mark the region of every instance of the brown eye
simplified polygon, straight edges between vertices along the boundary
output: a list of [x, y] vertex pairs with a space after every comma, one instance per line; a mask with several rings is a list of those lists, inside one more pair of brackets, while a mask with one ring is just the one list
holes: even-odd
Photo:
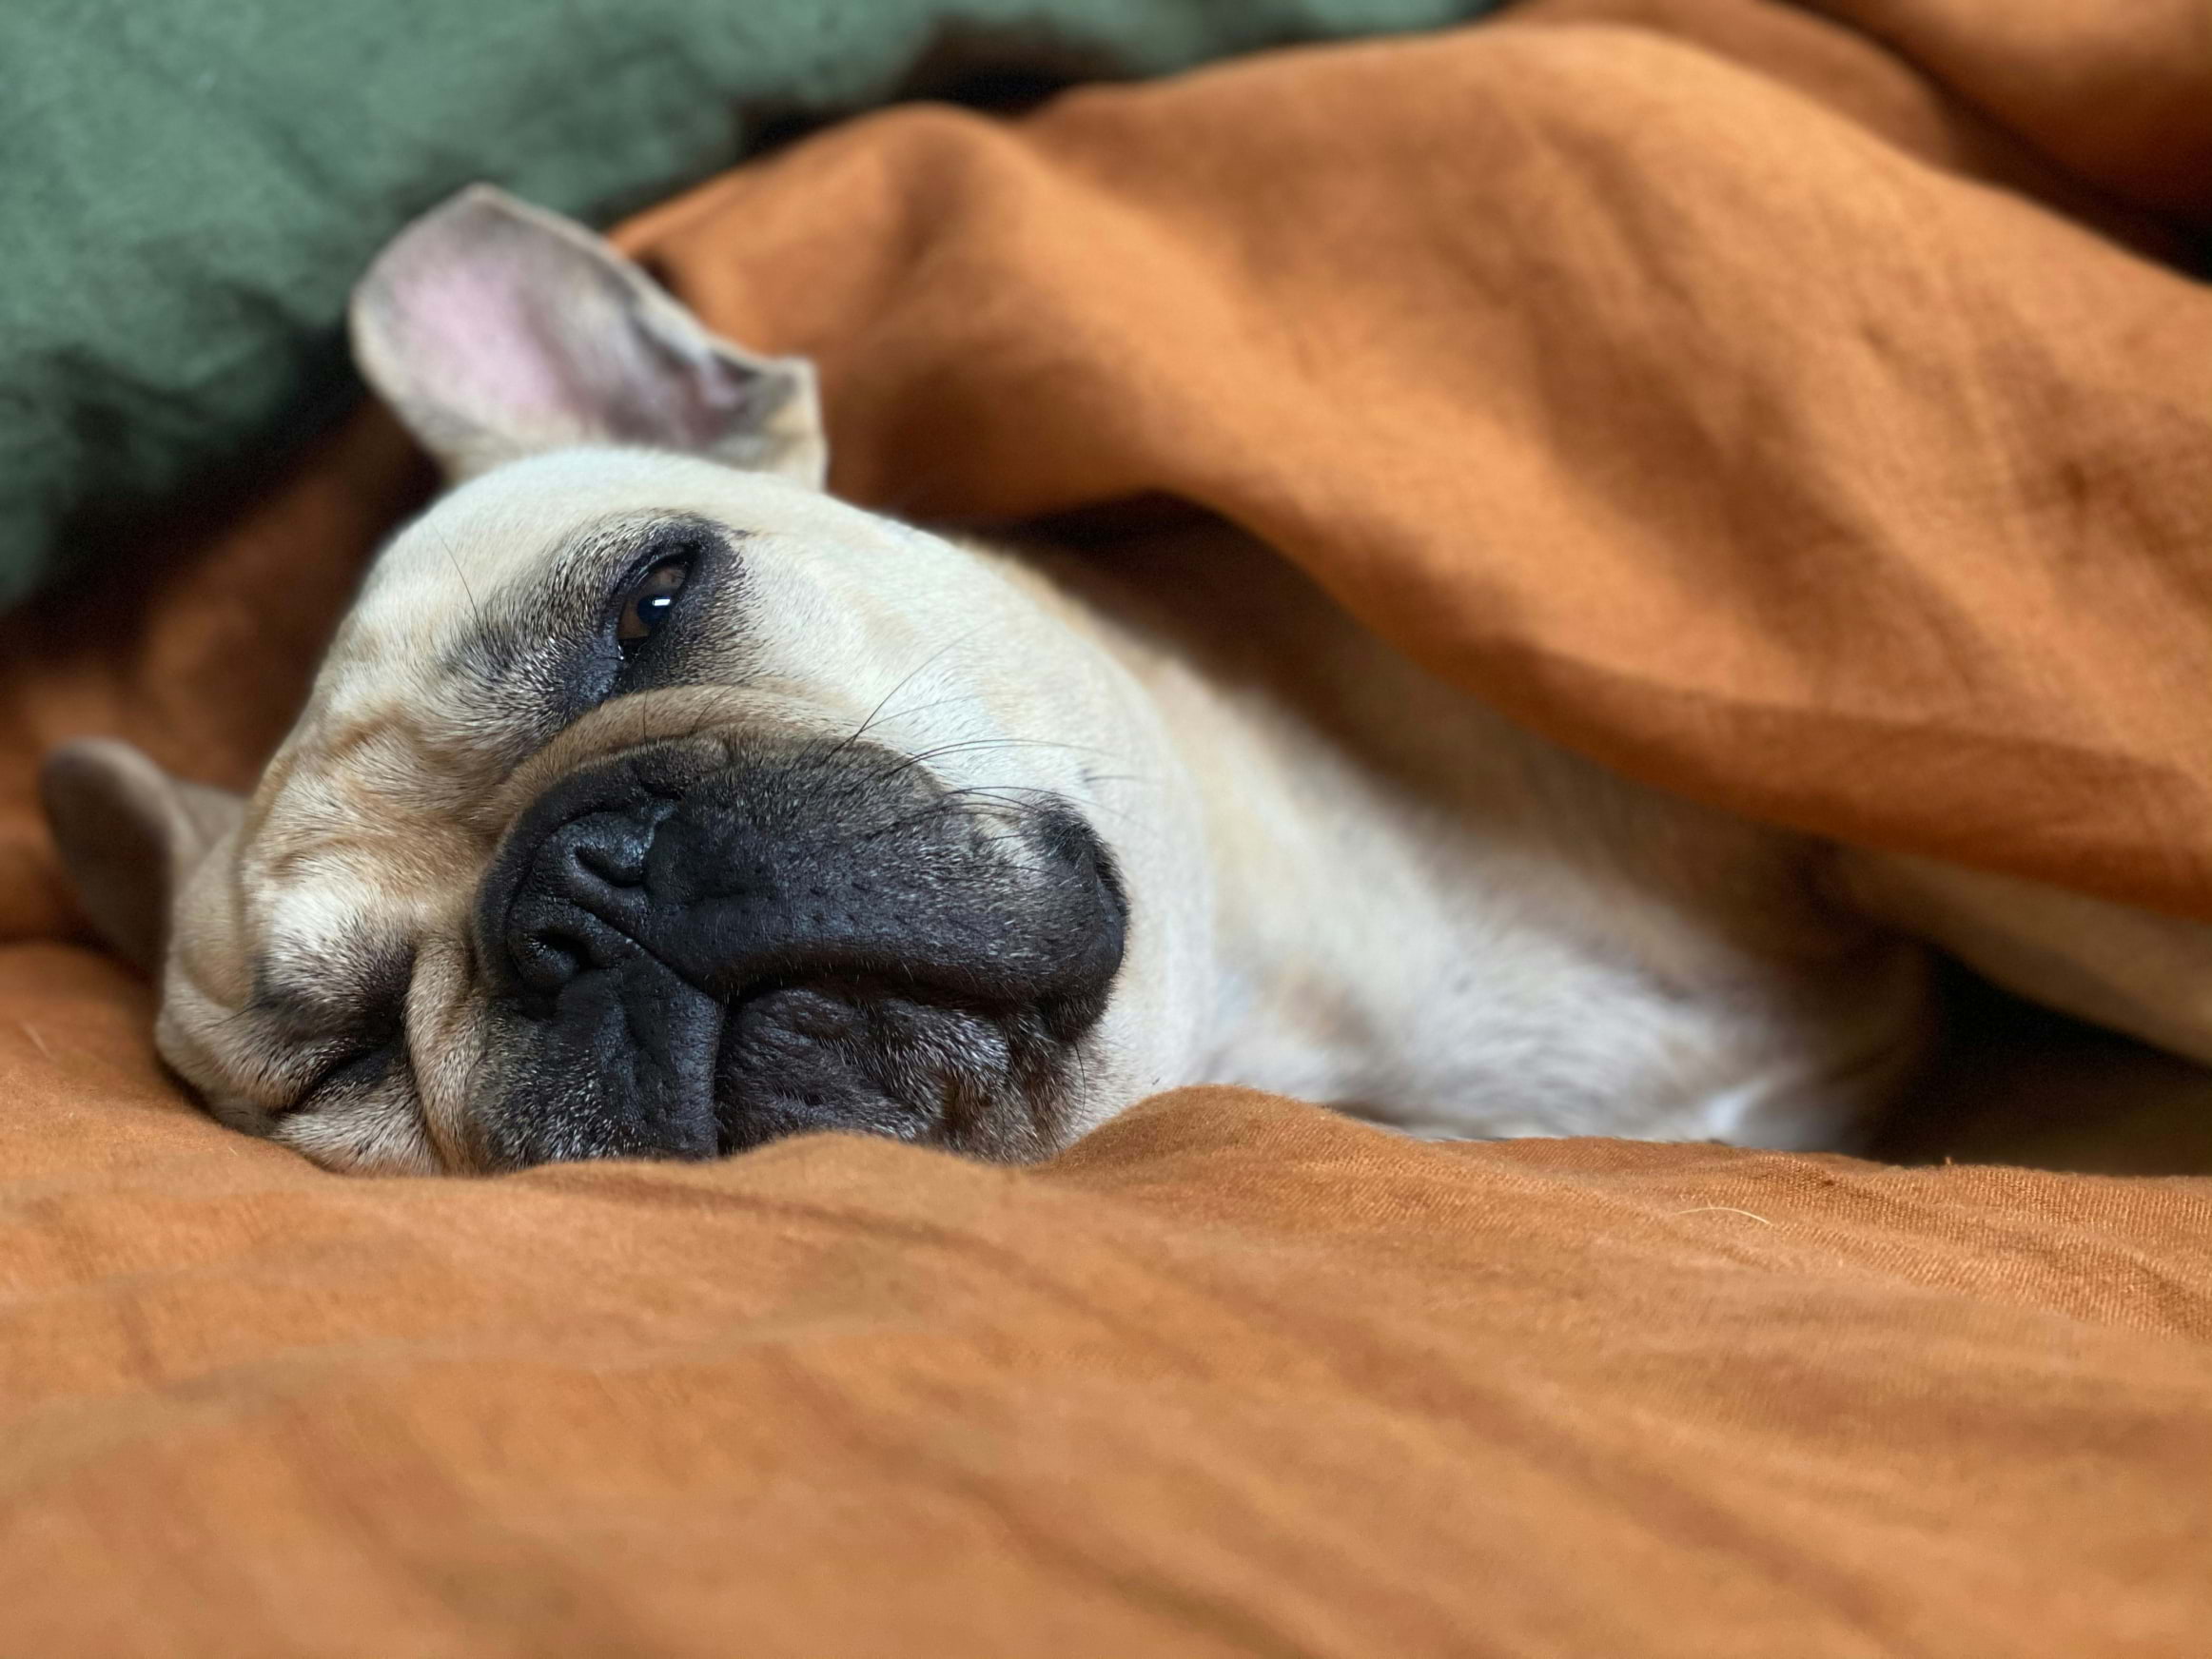
[[617, 639], [626, 649], [646, 640], [656, 632], [672, 609], [676, 596], [689, 577], [688, 562], [673, 558], [653, 566], [624, 596], [617, 629]]

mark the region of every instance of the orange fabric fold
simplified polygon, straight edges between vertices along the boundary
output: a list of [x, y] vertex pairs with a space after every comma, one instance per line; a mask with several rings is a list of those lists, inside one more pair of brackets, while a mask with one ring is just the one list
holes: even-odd
[[[2040, 176], [1987, 144], [1929, 147], [1894, 95], [1899, 68], [1804, 16], [1763, 31], [1715, 27], [1734, 7], [1580, 7], [1453, 36], [1276, 56], [1151, 88], [1073, 95], [1016, 127], [936, 108], [888, 112], [704, 187], [631, 225], [625, 242], [724, 331], [824, 365], [842, 492], [919, 517], [1019, 518], [1153, 492], [1194, 501], [1253, 529], [1310, 569], [1367, 624], [1520, 718], [1634, 774], [1730, 809], [1852, 841], [1951, 858], [2185, 913], [2212, 917], [2212, 732], [2196, 696], [2212, 639], [2212, 302], [2195, 281], [1973, 169]], [[1694, 46], [1654, 26], [1683, 10], [1708, 18]], [[1782, 77], [1713, 49], [1720, 40], [1786, 62]], [[1856, 102], [1884, 107], [1887, 134], [1848, 117]]]
[[1590, 1141], [1424, 1146], [1295, 1103], [1222, 1089], [1161, 1098], [1040, 1169], [991, 1169], [886, 1142], [816, 1136], [715, 1164], [555, 1166], [499, 1181], [349, 1181], [182, 1109], [145, 1048], [146, 995], [86, 952], [21, 946], [0, 952], [0, 1082], [10, 1114], [0, 1204], [0, 1649], [30, 1654], [401, 1653], [1092, 1656], [1369, 1655], [2195, 1655], [2212, 1605], [2202, 1561], [2212, 1509], [2212, 1202], [2204, 1184], [1953, 1167], [1910, 1172], [1825, 1158]]
[[[119, 732], [186, 775], [243, 784], [287, 723], [357, 570], [427, 480], [389, 421], [372, 412], [244, 496], [116, 547], [110, 568], [0, 628], [0, 1652], [1059, 1655], [2196, 1656], [2212, 1623], [2212, 1185], [1589, 1142], [1417, 1145], [1284, 1100], [1209, 1089], [1152, 1101], [1048, 1166], [993, 1170], [884, 1142], [812, 1137], [710, 1166], [590, 1164], [481, 1182], [348, 1181], [201, 1118], [153, 1061], [147, 989], [86, 948], [30, 801], [36, 754], [65, 735]], [[2212, 733], [2202, 694], [2212, 601], [2212, 302], [2182, 266], [2202, 235], [2212, 68], [2197, 6], [1967, 0], [1535, 0], [1498, 23], [1431, 39], [1279, 54], [1153, 86], [1081, 92], [1014, 124], [913, 107], [840, 127], [637, 219], [621, 239], [722, 331], [822, 362], [841, 491], [912, 517], [1007, 520], [1165, 494], [1252, 526], [1406, 651], [1535, 725], [1654, 782], [1776, 820], [2212, 916]]]

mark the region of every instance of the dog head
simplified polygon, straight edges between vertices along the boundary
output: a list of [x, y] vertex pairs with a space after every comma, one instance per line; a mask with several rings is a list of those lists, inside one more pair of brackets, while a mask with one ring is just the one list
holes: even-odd
[[1168, 748], [1145, 695], [1065, 601], [1008, 563], [839, 502], [820, 490], [826, 459], [811, 368], [722, 342], [610, 248], [577, 226], [480, 187], [418, 222], [371, 268], [353, 303], [356, 355], [372, 381], [459, 483], [380, 554], [298, 720], [249, 798], [174, 780], [121, 744], [71, 744], [49, 759], [45, 790], [58, 840], [93, 919], [161, 979], [160, 1050], [222, 1120], [343, 1170], [472, 1171], [598, 1156], [710, 1157], [805, 1128], [865, 1130], [1004, 1159], [1046, 1154], [1167, 1077], [1189, 1033], [1207, 891]]

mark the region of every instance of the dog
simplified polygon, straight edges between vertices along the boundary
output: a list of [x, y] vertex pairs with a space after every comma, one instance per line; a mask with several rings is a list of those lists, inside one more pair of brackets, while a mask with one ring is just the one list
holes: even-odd
[[714, 1158], [803, 1130], [864, 1131], [1007, 1161], [1047, 1157], [1144, 1096], [1185, 1083], [1234, 1083], [1310, 1098], [1420, 1136], [1612, 1133], [1796, 1147], [1845, 1145], [1908, 1078], [1928, 1037], [1930, 941], [2040, 999], [2209, 1060], [2206, 930], [2024, 882], [1840, 847], [1732, 818], [1624, 780], [1515, 726], [1368, 636], [1287, 562], [1218, 524], [1154, 530], [1082, 555], [937, 536], [832, 499], [812, 368], [719, 341], [626, 259], [581, 227], [479, 185], [414, 224], [366, 273], [350, 312], [359, 365], [455, 485], [383, 549], [330, 648], [303, 712], [248, 798], [171, 778], [125, 745], [84, 740], [49, 756], [43, 790], [59, 848], [96, 925], [159, 979], [158, 1049], [221, 1121], [345, 1172], [464, 1174], [600, 1157]]

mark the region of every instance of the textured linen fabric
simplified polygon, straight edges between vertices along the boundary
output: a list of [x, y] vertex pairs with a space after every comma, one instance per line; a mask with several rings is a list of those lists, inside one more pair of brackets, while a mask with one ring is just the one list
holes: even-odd
[[0, 951], [0, 1086], [10, 1103], [0, 1216], [0, 1652], [267, 1654], [1235, 1655], [2097, 1656], [2199, 1655], [2212, 1607], [2212, 1189], [2198, 1180], [2122, 1180], [1590, 1141], [1424, 1145], [1289, 1101], [1223, 1090], [1159, 1098], [1044, 1168], [1008, 1171], [855, 1137], [808, 1137], [718, 1164], [557, 1166], [497, 1181], [349, 1181], [193, 1116], [147, 1058], [146, 993], [85, 951], [29, 945]]
[[72, 561], [88, 525], [143, 515], [187, 478], [287, 442], [352, 392], [338, 336], [346, 289], [377, 248], [413, 215], [471, 180], [495, 179], [553, 208], [595, 216], [634, 207], [737, 161], [763, 133], [911, 90], [999, 91], [1083, 76], [1147, 74], [1280, 41], [1436, 25], [1483, 10], [1481, 0], [9, 0], [0, 14], [0, 605]]
[[[1732, 810], [1847, 839], [1999, 869], [2199, 916], [2212, 916], [2212, 728], [2201, 697], [2212, 638], [2212, 299], [2199, 281], [2034, 199], [2038, 170], [1862, 39], [1781, 7], [1667, 2], [1526, 10], [1456, 35], [1264, 59], [1147, 88], [1072, 94], [1016, 128], [940, 108], [873, 116], [648, 214], [628, 240], [726, 332], [822, 361], [833, 413], [833, 485], [917, 517], [1022, 517], [1152, 491], [1201, 503], [1281, 546], [1380, 633], [1524, 720], [1632, 773]], [[1763, 74], [1719, 46], [1782, 62]], [[2212, 55], [2198, 60], [2212, 126]]]
[[[1047, 1166], [1006, 1171], [856, 1138], [808, 1138], [712, 1165], [594, 1164], [472, 1182], [345, 1181], [198, 1117], [150, 1058], [147, 989], [83, 946], [28, 793], [37, 751], [80, 731], [121, 732], [189, 775], [244, 783], [282, 729], [366, 550], [428, 487], [421, 461], [370, 412], [245, 500], [216, 501], [0, 629], [0, 1653], [1433, 1655], [2106, 1659], [2202, 1655], [2212, 1615], [2212, 1182], [1874, 1162], [1597, 1141], [1424, 1146], [1271, 1097], [1195, 1090], [1150, 1102]], [[2205, 144], [2212, 76], [2194, 7], [1573, 0], [1451, 37], [1288, 53], [1152, 87], [1075, 95], [1016, 124], [910, 109], [838, 129], [635, 221], [623, 238], [719, 328], [823, 361], [841, 490], [918, 517], [1014, 517], [1165, 493], [1252, 524], [1406, 649], [1541, 726], [1658, 782], [1793, 822], [2205, 913], [2212, 299], [2188, 275], [2212, 175], [2168, 165]]]

